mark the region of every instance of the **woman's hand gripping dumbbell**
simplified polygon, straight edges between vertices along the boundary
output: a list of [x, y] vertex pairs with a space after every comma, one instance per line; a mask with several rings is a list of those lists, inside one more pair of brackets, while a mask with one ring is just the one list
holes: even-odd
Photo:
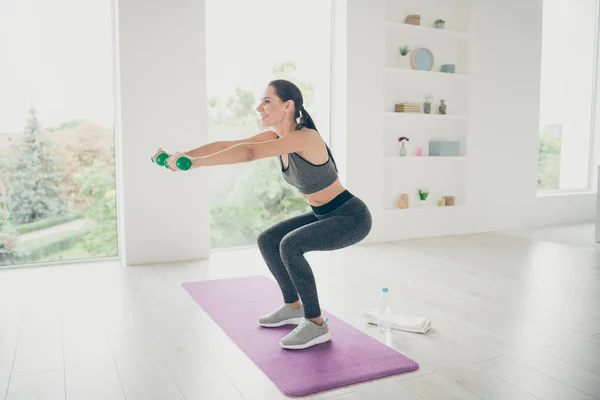
[[173, 153], [175, 154], [170, 154], [160, 147], [153, 157], [151, 157], [152, 162], [153, 162], [160, 166], [163, 166], [168, 169], [174, 171], [180, 170], [184, 171], [189, 170], [192, 166], [192, 159], [183, 153], [179, 152]]

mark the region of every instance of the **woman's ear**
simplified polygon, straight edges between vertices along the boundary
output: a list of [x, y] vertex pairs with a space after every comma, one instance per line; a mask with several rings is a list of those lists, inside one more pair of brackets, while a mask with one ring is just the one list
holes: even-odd
[[285, 111], [288, 112], [292, 112], [290, 111], [294, 110], [294, 101], [292, 100], [288, 100], [286, 103], [285, 107]]

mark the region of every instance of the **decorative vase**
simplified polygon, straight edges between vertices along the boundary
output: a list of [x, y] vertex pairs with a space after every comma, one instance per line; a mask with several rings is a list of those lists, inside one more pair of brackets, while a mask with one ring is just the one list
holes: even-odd
[[425, 103], [424, 106], [424, 113], [426, 114], [430, 114], [431, 112], [431, 103]]
[[446, 107], [445, 100], [440, 100], [441, 103], [439, 107], [439, 114], [446, 114]]
[[405, 142], [403, 142], [405, 141], [401, 142], [401, 146], [400, 148], [399, 155], [403, 157], [407, 154], [405, 146]]

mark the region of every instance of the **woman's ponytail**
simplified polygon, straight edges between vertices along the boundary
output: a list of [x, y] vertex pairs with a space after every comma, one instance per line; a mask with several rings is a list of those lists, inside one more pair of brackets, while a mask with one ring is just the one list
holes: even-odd
[[[312, 118], [304, 108], [303, 105], [299, 110], [301, 115], [300, 118], [300, 126], [305, 127], [309, 129], [313, 129], [318, 132], [318, 131]], [[338, 171], [337, 165], [333, 156], [333, 155], [326, 143], [326, 147], [327, 151], [334, 164], [336, 171]]]
[[309, 129], [313, 129], [317, 131], [318, 131], [314, 122], [312, 118], [308, 113], [303, 106], [300, 109], [301, 118], [301, 122], [300, 124]]

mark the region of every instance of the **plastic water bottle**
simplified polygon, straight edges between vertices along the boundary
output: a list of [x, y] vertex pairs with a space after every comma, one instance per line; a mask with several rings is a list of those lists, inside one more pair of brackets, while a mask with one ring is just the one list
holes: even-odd
[[391, 320], [392, 314], [391, 303], [389, 297], [388, 288], [383, 288], [379, 298], [378, 305], [379, 317], [378, 324], [381, 333], [391, 332]]

